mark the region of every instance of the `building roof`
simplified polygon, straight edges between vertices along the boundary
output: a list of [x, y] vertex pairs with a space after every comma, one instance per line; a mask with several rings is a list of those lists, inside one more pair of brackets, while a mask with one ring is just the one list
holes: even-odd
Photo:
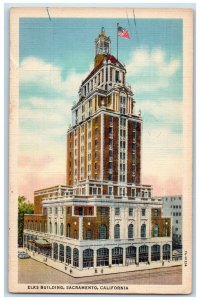
[[116, 64], [118, 63], [120, 67], [121, 67], [125, 68], [124, 67], [119, 61], [119, 60], [112, 55], [111, 54], [107, 54], [102, 60], [89, 74], [85, 79], [82, 84], [82, 85], [89, 79], [102, 67], [104, 59], [105, 60], [108, 62], [110, 59], [111, 63]]

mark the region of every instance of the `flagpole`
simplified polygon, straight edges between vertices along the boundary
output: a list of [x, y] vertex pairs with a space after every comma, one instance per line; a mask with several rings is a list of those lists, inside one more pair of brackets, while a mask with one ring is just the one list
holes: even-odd
[[117, 23], [117, 61], [118, 59], [118, 31], [119, 23]]

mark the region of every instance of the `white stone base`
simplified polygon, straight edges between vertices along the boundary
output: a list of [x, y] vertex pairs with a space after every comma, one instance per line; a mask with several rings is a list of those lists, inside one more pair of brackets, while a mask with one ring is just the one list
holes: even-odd
[[31, 257], [32, 258], [58, 270], [74, 277], [85, 277], [111, 274], [127, 272], [139, 271], [152, 269], [170, 267], [182, 265], [182, 261], [165, 261], [163, 266], [162, 262], [151, 262], [150, 264], [144, 263], [140, 263], [139, 265], [135, 265], [121, 266], [123, 265], [116, 266], [106, 267], [86, 268], [82, 269], [84, 270], [79, 270], [78, 268], [56, 261], [49, 257], [46, 258], [46, 257], [42, 255], [26, 249], [24, 249]]

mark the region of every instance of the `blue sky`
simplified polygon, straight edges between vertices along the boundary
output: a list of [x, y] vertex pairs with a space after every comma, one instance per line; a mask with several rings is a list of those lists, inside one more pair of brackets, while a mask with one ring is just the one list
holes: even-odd
[[[33, 167], [37, 165], [37, 160], [46, 162], [45, 169], [38, 183], [51, 183], [56, 168], [56, 174], [54, 178], [64, 178], [65, 170], [65, 135], [67, 126], [71, 121], [71, 115], [70, 108], [74, 100], [78, 101], [78, 88], [84, 78], [89, 72], [93, 66], [94, 54], [94, 41], [103, 25], [105, 27], [106, 33], [111, 39], [111, 53], [116, 57], [116, 23], [128, 29], [131, 36], [130, 41], [119, 37], [119, 60], [127, 66], [127, 81], [132, 87], [136, 102], [136, 112], [141, 108], [144, 122], [143, 146], [144, 178], [150, 178], [159, 177], [161, 172], [167, 181], [170, 177], [170, 171], [177, 179], [181, 176], [174, 168], [178, 169], [180, 162], [182, 132], [182, 19], [136, 19], [136, 27], [132, 18], [126, 19], [55, 19], [21, 18], [20, 23], [20, 127], [22, 140], [20, 146], [23, 178], [26, 182], [27, 175]], [[30, 182], [35, 182], [31, 189], [36, 188], [37, 179], [31, 177]], [[152, 155], [157, 157], [157, 165], [152, 160]], [[32, 166], [30, 157], [35, 162]], [[169, 166], [166, 166], [166, 161], [169, 161]], [[23, 184], [21, 188], [23, 193]]]

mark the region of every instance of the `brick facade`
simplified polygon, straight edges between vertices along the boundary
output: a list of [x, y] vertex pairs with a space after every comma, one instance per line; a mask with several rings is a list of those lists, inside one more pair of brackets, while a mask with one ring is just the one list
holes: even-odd
[[86, 216], [88, 217], [83, 217], [83, 240], [86, 240], [86, 235], [87, 229], [90, 229], [92, 233], [92, 240], [96, 240], [99, 239], [100, 231], [100, 226], [101, 224], [106, 226], [107, 230], [106, 233], [106, 237], [108, 240], [109, 236], [109, 208], [106, 208], [106, 215], [102, 215], [101, 212], [101, 207], [97, 207], [97, 215], [96, 217], [92, 217]]
[[158, 231], [158, 237], [162, 237], [166, 236], [166, 227], [167, 229], [167, 236], [169, 237], [171, 234], [170, 229], [171, 231], [171, 218], [162, 217], [162, 213], [161, 208], [157, 209], [159, 215], [155, 216], [155, 210], [153, 207], [151, 210], [151, 235], [153, 238], [154, 234], [154, 225], [158, 225], [159, 230]]

